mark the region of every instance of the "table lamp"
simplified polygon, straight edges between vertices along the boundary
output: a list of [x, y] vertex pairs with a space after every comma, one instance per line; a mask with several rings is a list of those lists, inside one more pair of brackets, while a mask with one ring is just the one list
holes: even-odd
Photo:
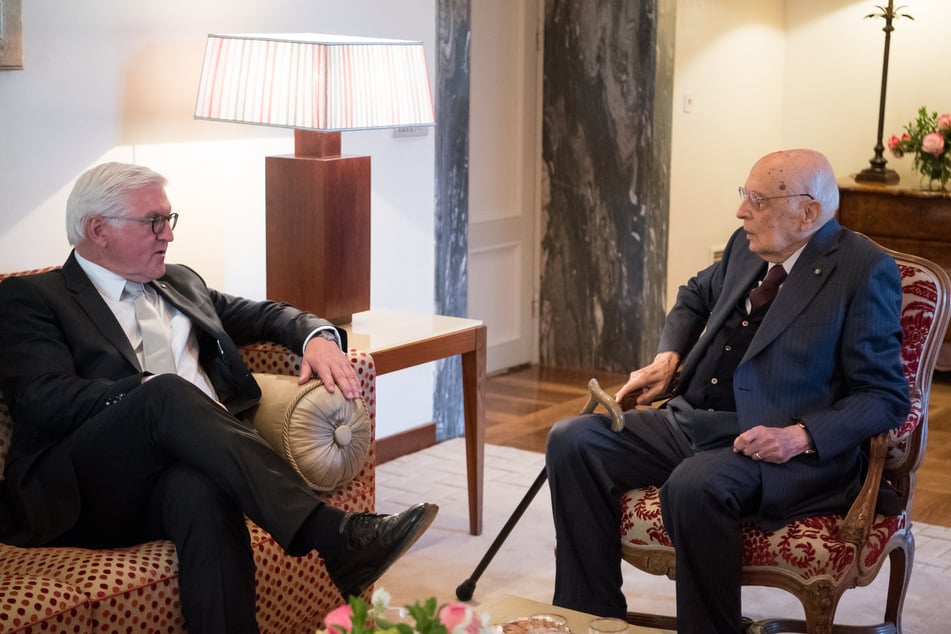
[[432, 98], [422, 42], [322, 34], [303, 33], [295, 34], [210, 34], [207, 40], [195, 114], [200, 119], [294, 128], [295, 154], [265, 158], [267, 298], [286, 302], [339, 324], [351, 321], [352, 314], [370, 308], [370, 157], [342, 156], [340, 131], [385, 128], [412, 128], [434, 125]]

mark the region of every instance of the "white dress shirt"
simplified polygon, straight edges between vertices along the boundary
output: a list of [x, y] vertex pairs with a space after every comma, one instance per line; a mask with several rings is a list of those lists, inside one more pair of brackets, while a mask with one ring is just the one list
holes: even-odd
[[[803, 245], [781, 264], [776, 264], [770, 263], [767, 269], [767, 275], [772, 266], [783, 266], [787, 274], [791, 271], [804, 249], [806, 245]], [[746, 297], [745, 304], [747, 313], [749, 313], [751, 308], [751, 303], [749, 297]], [[758, 285], [762, 283], [761, 279]], [[782, 284], [780, 284], [780, 289], [782, 288]]]
[[[170, 325], [171, 343], [177, 374], [193, 383], [217, 402], [217, 395], [211, 383], [199, 362], [199, 347], [190, 319], [167, 301], [155, 289], [148, 289], [154, 293], [155, 306], [164, 322]], [[140, 368], [144, 368], [144, 356], [141, 333], [136, 320], [132, 298], [123, 298], [126, 279], [98, 265], [83, 258], [77, 252], [76, 259], [120, 324], [139, 360]]]

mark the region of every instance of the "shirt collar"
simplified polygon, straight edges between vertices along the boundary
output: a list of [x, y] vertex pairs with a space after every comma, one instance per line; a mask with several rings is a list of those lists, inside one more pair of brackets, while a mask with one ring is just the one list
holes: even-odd
[[115, 301], [119, 301], [121, 297], [127, 280], [119, 275], [107, 269], [84, 258], [77, 253], [75, 253], [76, 260], [83, 270], [100, 293], [104, 296]]
[[800, 256], [808, 243], [806, 243], [786, 259], [782, 264], [787, 274], [791, 272]]

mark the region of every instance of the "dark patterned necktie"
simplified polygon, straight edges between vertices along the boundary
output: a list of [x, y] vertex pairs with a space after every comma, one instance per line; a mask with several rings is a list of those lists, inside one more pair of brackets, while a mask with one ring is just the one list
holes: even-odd
[[754, 312], [763, 306], [769, 304], [775, 297], [778, 292], [780, 286], [788, 275], [782, 265], [774, 265], [769, 270], [765, 278], [761, 284], [750, 292], [749, 296], [751, 307], [749, 312]]

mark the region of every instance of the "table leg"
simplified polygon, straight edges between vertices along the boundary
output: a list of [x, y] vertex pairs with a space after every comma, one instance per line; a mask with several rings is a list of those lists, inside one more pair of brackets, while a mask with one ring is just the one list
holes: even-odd
[[461, 355], [464, 408], [470, 530], [471, 535], [481, 535], [482, 529], [484, 463], [484, 417], [486, 350], [486, 327], [482, 325], [475, 329], [476, 339], [474, 349]]

